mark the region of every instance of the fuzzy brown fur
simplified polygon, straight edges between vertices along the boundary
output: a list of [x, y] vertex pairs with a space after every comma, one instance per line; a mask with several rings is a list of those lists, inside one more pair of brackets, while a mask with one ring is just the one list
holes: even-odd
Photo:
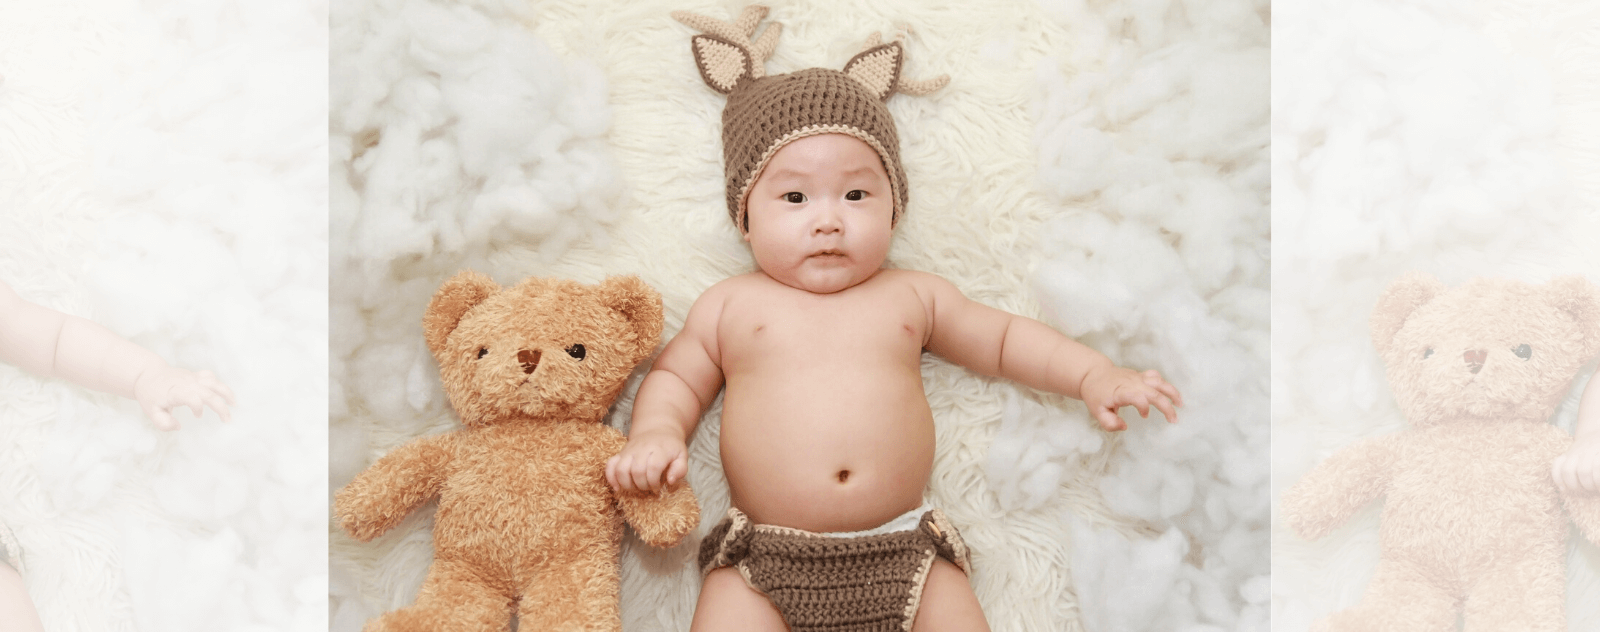
[[1385, 363], [1396, 401], [1413, 427], [1405, 432], [1356, 442], [1316, 467], [1284, 494], [1280, 508], [1291, 529], [1310, 540], [1326, 535], [1368, 502], [1386, 495], [1380, 529], [1382, 559], [1360, 604], [1314, 624], [1313, 631], [1449, 631], [1463, 612], [1467, 631], [1566, 631], [1564, 615], [1566, 512], [1590, 541], [1600, 542], [1600, 497], [1562, 496], [1553, 482], [1550, 463], [1571, 444], [1571, 437], [1546, 422], [1582, 363], [1600, 351], [1600, 289], [1578, 277], [1561, 278], [1543, 286], [1480, 278], [1452, 291], [1427, 275], [1413, 274], [1397, 279], [1379, 300], [1371, 320], [1374, 343]]
[[662, 330], [660, 295], [635, 277], [614, 277], [595, 287], [562, 280], [531, 278], [505, 290], [480, 273], [465, 271], [443, 284], [424, 316], [425, 338], [440, 366], [443, 385], [465, 428], [445, 435], [420, 438], [385, 455], [337, 494], [334, 511], [342, 529], [364, 542], [382, 534], [431, 497], [439, 497], [434, 529], [435, 559], [414, 604], [368, 622], [365, 631], [504, 631], [516, 610], [522, 630], [620, 630], [618, 560], [624, 517], [646, 543], [673, 546], [698, 523], [698, 504], [686, 484], [661, 496], [615, 497], [604, 478], [604, 463], [625, 445], [624, 435], [600, 422], [636, 364], [652, 353]]

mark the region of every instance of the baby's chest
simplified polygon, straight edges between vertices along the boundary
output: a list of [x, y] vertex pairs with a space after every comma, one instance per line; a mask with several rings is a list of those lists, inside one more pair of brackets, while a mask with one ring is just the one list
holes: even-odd
[[882, 302], [850, 301], [789, 302], [777, 300], [768, 302], [749, 302], [725, 314], [718, 331], [726, 353], [734, 358], [752, 355], [765, 358], [799, 356], [838, 358], [888, 356], [915, 358], [925, 342], [926, 322], [922, 311]]

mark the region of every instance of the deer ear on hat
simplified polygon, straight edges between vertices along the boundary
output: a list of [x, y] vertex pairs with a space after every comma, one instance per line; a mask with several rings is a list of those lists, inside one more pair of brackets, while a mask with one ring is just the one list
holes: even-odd
[[773, 54], [782, 24], [770, 23], [757, 40], [751, 38], [761, 19], [767, 15], [768, 8], [758, 5], [751, 5], [742, 10], [739, 20], [728, 22], [685, 11], [672, 12], [672, 17], [682, 23], [705, 33], [691, 38], [691, 47], [698, 70], [707, 85], [722, 94], [729, 94], [746, 80], [764, 77], [764, 63]]
[[896, 92], [919, 96], [928, 94], [948, 84], [949, 76], [943, 75], [930, 79], [918, 81], [905, 80], [902, 76], [905, 55], [904, 48], [898, 40], [882, 45], [880, 33], [872, 33], [864, 43], [862, 51], [845, 64], [842, 72], [852, 78], [865, 87], [879, 99], [885, 101]]

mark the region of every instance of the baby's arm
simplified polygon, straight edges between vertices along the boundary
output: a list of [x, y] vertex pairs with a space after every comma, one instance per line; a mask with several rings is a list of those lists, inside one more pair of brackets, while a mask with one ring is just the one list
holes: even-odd
[[229, 407], [233, 401], [231, 390], [206, 371], [195, 373], [169, 366], [155, 354], [118, 336], [96, 323], [39, 306], [21, 298], [0, 281], [0, 360], [39, 375], [62, 378], [88, 388], [137, 400], [148, 417], [161, 429], [172, 430], [179, 426], [168, 411], [180, 405], [188, 405], [197, 417], [207, 404], [226, 421], [230, 418]]
[[1573, 443], [1568, 451], [1553, 462], [1553, 475], [1557, 484], [1566, 495], [1600, 493], [1600, 374], [1591, 377], [1580, 402]]
[[979, 373], [1007, 378], [1034, 388], [1063, 394], [1083, 400], [1099, 424], [1108, 431], [1120, 431], [1127, 427], [1115, 411], [1124, 406], [1135, 406], [1144, 417], [1153, 405], [1171, 422], [1177, 422], [1174, 406], [1182, 403], [1180, 392], [1153, 370], [1140, 372], [1114, 365], [1107, 357], [1030, 318], [1010, 314], [967, 299], [951, 282], [927, 273], [907, 273], [928, 311], [930, 324], [926, 349]]
[[633, 406], [631, 427], [627, 443], [621, 452], [607, 461], [606, 478], [617, 493], [648, 491], [656, 492], [681, 480], [687, 473], [687, 440], [724, 384], [716, 333], [727, 288], [720, 284], [706, 291], [691, 308], [682, 330], [667, 344], [642, 383]]

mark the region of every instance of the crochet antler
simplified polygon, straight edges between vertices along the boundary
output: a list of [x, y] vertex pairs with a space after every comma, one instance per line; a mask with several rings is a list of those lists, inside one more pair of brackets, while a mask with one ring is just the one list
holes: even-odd
[[882, 45], [880, 33], [872, 33], [863, 46], [863, 50], [845, 65], [843, 72], [864, 85], [882, 100], [886, 100], [896, 92], [917, 96], [925, 95], [948, 85], [949, 75], [942, 75], [930, 79], [915, 81], [907, 80], [901, 76], [904, 58], [904, 49], [899, 40]]
[[685, 11], [676, 11], [671, 14], [673, 18], [706, 34], [692, 37], [692, 47], [698, 69], [707, 85], [726, 95], [746, 79], [757, 79], [764, 76], [764, 63], [773, 54], [781, 29], [781, 24], [775, 23], [769, 25], [757, 40], [751, 39], [759, 23], [768, 13], [767, 6], [753, 5], [745, 8], [733, 23]]

